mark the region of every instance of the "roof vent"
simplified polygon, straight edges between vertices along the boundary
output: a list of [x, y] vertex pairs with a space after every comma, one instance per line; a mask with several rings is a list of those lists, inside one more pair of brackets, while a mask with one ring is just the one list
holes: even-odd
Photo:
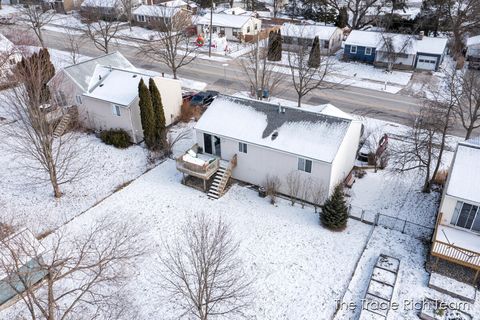
[[102, 76], [100, 75], [98, 76], [99, 80], [102, 80]]
[[131, 77], [136, 78], [138, 76], [135, 74]]
[[99, 85], [99, 87], [103, 87], [104, 84], [103, 83]]
[[273, 133], [271, 137], [271, 140], [275, 140], [278, 136], [278, 132], [276, 131], [274, 132]]
[[285, 113], [285, 107], [282, 107], [279, 102], [278, 107], [278, 113]]

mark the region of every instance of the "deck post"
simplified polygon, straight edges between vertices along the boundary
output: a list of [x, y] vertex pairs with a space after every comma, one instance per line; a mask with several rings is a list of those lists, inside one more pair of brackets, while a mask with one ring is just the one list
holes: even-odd
[[203, 179], [203, 188], [206, 193], [206, 181], [207, 180]]
[[475, 285], [477, 281], [479, 273], [480, 270], [478, 269], [477, 268], [474, 279], [474, 283], [473, 284]]

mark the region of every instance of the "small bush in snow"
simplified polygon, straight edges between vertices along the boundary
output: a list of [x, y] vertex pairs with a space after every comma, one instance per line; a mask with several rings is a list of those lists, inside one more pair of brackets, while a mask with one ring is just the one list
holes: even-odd
[[276, 176], [267, 175], [265, 179], [263, 187], [265, 188], [267, 196], [269, 197], [270, 201], [271, 204], [275, 204], [278, 193], [281, 183], [280, 179]]
[[114, 146], [121, 149], [128, 148], [131, 144], [130, 137], [126, 131], [122, 129], [109, 129], [111, 130], [102, 131], [100, 134], [100, 138], [105, 144]]
[[343, 188], [341, 184], [340, 184], [335, 187], [333, 194], [326, 200], [324, 205], [320, 214], [320, 219], [323, 225], [328, 228], [334, 230], [342, 230], [346, 227], [348, 219], [348, 208], [345, 200], [345, 196], [343, 192]]

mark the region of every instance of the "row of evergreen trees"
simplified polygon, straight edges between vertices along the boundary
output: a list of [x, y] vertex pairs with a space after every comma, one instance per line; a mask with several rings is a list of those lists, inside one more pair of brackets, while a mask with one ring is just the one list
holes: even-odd
[[141, 120], [145, 143], [148, 149], [153, 150], [163, 150], [166, 146], [166, 121], [161, 96], [154, 80], [150, 77], [148, 88], [142, 78], [138, 87], [139, 95], [139, 103]]
[[[269, 33], [268, 44], [267, 59], [270, 61], [281, 61], [282, 57], [282, 36], [280, 30], [272, 31]], [[319, 68], [321, 63], [320, 41], [318, 37], [315, 37], [312, 45], [308, 61], [308, 67], [313, 68]]]

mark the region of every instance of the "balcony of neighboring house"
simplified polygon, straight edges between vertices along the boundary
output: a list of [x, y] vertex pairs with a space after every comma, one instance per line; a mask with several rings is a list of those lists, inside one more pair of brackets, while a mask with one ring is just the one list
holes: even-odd
[[[438, 263], [438, 259], [442, 259], [474, 270], [475, 273], [474, 284], [479, 280], [480, 270], [480, 234], [469, 230], [450, 225], [441, 224], [437, 222], [434, 235], [432, 240], [431, 255], [436, 258], [436, 263]], [[438, 221], [441, 221], [440, 217]]]

